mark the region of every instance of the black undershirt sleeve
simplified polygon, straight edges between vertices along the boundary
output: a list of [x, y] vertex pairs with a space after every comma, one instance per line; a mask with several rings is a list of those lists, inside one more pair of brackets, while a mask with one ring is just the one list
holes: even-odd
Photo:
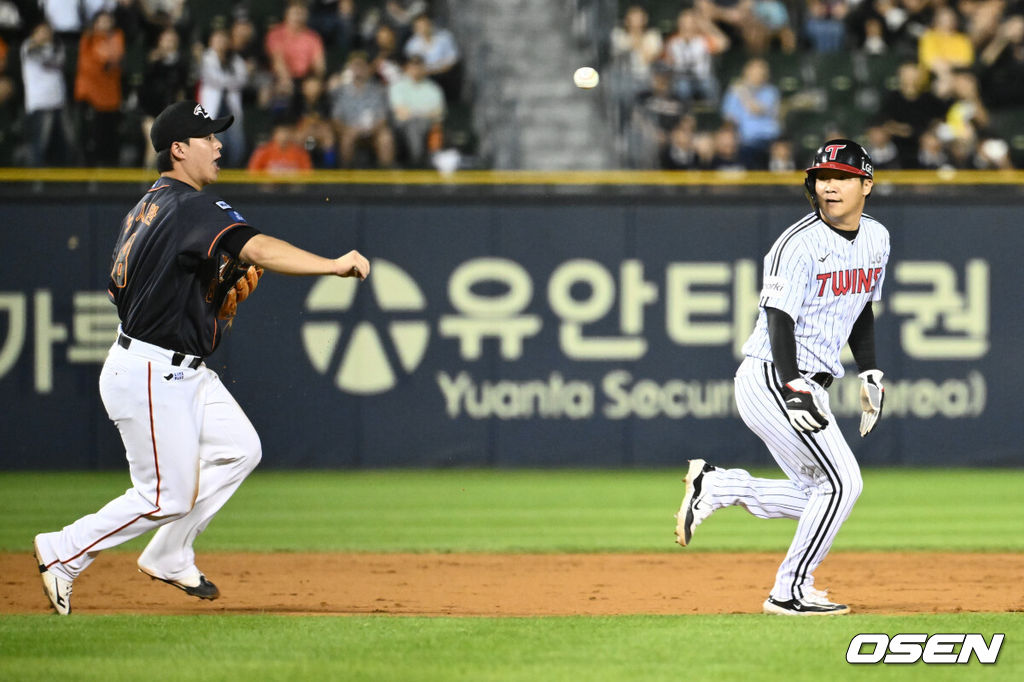
[[796, 346], [794, 328], [795, 324], [793, 319], [786, 313], [773, 307], [765, 307], [769, 340], [771, 347], [773, 362], [780, 378], [785, 384], [800, 376], [797, 365], [796, 356]]
[[871, 302], [869, 301], [853, 325], [848, 342], [858, 368], [861, 372], [873, 369], [877, 369], [875, 349], [874, 318]]
[[221, 240], [219, 246], [234, 257], [239, 257], [240, 251], [251, 238], [260, 233], [257, 229], [247, 225], [243, 225], [229, 231]]

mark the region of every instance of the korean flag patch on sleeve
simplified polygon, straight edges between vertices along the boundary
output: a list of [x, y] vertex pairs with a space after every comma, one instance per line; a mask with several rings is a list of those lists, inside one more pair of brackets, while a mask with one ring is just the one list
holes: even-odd
[[225, 211], [230, 218], [236, 222], [245, 223], [246, 221], [242, 215], [231, 207], [227, 202], [221, 200], [216, 202], [217, 206]]

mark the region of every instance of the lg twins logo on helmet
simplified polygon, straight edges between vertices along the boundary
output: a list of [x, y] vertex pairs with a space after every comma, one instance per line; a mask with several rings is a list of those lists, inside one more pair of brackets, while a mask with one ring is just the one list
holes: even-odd
[[843, 144], [832, 144], [824, 147], [824, 151], [829, 154], [829, 161], [835, 161], [838, 153], [840, 150], [845, 149], [847, 145]]
[[213, 119], [204, 108], [201, 104], [197, 104], [193, 111], [193, 116], [201, 116], [207, 119]]

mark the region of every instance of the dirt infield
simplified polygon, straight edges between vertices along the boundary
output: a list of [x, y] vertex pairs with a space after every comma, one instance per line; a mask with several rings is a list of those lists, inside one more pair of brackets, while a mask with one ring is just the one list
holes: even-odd
[[[136, 572], [132, 553], [105, 552], [75, 584], [73, 603], [77, 613], [148, 613], [171, 614], [224, 613], [357, 614], [492, 616], [759, 613], [782, 554], [719, 554], [682, 552], [640, 555], [621, 554], [521, 555], [461, 554], [299, 554], [211, 553], [200, 556], [202, 569], [222, 589], [221, 599], [204, 603]], [[885, 614], [1024, 611], [1024, 554], [835, 553], [819, 568], [817, 583], [859, 613]], [[0, 613], [27, 613], [48, 611], [31, 554], [0, 553]]]

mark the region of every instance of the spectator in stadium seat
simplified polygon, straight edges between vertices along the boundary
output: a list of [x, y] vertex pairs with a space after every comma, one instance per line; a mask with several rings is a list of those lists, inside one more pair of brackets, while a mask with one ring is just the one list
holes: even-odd
[[[150, 129], [155, 118], [167, 106], [185, 97], [186, 90], [189, 85], [190, 67], [186, 52], [181, 49], [179, 35], [174, 27], [167, 27], [160, 33], [155, 47], [147, 55], [143, 80], [139, 89], [139, 104], [143, 115], [142, 120], [143, 140], [148, 141]], [[156, 164], [156, 153], [148, 142], [144, 145], [144, 165], [149, 168], [154, 168]]]
[[185, 0], [135, 0], [141, 15], [141, 23], [145, 45], [155, 44], [162, 33], [168, 28], [174, 28], [181, 35], [188, 35], [191, 30]]
[[269, 30], [265, 38], [265, 50], [273, 72], [281, 88], [289, 87], [297, 93], [299, 81], [309, 75], [325, 76], [326, 64], [323, 43], [319, 35], [307, 26], [308, 10], [304, 0], [289, 0], [285, 9], [284, 20]]
[[912, 168], [928, 170], [937, 170], [950, 167], [949, 162], [941, 141], [937, 134], [930, 129], [920, 135], [918, 142], [916, 156]]
[[695, 0], [693, 7], [705, 20], [713, 22], [723, 30], [734, 44], [745, 44], [752, 20], [753, 0]]
[[969, 37], [959, 30], [959, 18], [954, 10], [947, 6], [941, 6], [936, 9], [931, 27], [921, 35], [918, 45], [918, 54], [919, 62], [924, 69], [933, 74], [962, 67], [970, 67], [974, 62], [974, 51]]
[[1011, 0], [959, 0], [955, 3], [957, 11], [962, 18], [962, 25], [972, 44], [979, 50], [996, 36], [1001, 23], [1012, 14], [1019, 12], [1023, 9], [1018, 1]]
[[275, 122], [270, 140], [258, 146], [251, 156], [248, 165], [248, 170], [256, 172], [281, 173], [292, 173], [312, 170], [312, 161], [307, 151], [296, 139], [296, 132], [293, 121], [285, 119]]
[[884, 55], [890, 50], [883, 20], [876, 16], [870, 16], [865, 19], [863, 25], [863, 39], [860, 44], [860, 48], [863, 53], [870, 55]]
[[459, 49], [451, 32], [446, 29], [435, 28], [433, 21], [428, 15], [422, 14], [415, 18], [412, 25], [413, 35], [405, 44], [404, 53], [407, 58], [417, 55], [422, 57], [427, 73], [442, 89], [448, 102], [457, 102], [461, 93], [461, 73]]
[[740, 79], [729, 88], [722, 102], [722, 116], [736, 126], [740, 147], [740, 156], [744, 165], [749, 169], [766, 169], [770, 144], [781, 135], [779, 117], [780, 93], [777, 87], [771, 83], [768, 63], [763, 58], [753, 58], [744, 65]]
[[976, 77], [969, 69], [957, 69], [952, 78], [952, 103], [946, 113], [945, 126], [941, 129], [952, 140], [968, 140], [975, 144], [980, 133], [988, 129], [990, 118], [988, 110], [981, 98]]
[[900, 152], [887, 128], [882, 125], [872, 125], [866, 130], [867, 143], [865, 148], [869, 155], [876, 170], [892, 170], [901, 168]]
[[790, 172], [796, 170], [793, 145], [792, 141], [786, 138], [779, 138], [772, 142], [769, 151], [769, 155], [768, 170], [772, 172]]
[[804, 23], [804, 35], [810, 43], [814, 52], [821, 53], [835, 52], [843, 49], [846, 35], [845, 21], [847, 17], [849, 7], [846, 0], [808, 0], [806, 16]]
[[384, 168], [391, 167], [394, 161], [394, 138], [388, 123], [389, 109], [387, 94], [383, 87], [372, 79], [369, 65], [365, 53], [356, 51], [350, 55], [344, 72], [334, 75], [328, 82], [328, 96], [331, 102], [331, 117], [335, 123], [340, 143], [341, 164], [345, 167], [352, 167], [356, 159], [356, 153], [359, 146], [369, 146], [374, 152], [377, 165]]
[[432, 131], [439, 131], [445, 115], [445, 104], [444, 93], [438, 85], [427, 77], [426, 69], [422, 57], [417, 56], [409, 57], [405, 69], [406, 76], [389, 86], [388, 91], [391, 114], [397, 131], [401, 137], [408, 155], [409, 165], [419, 168], [428, 166], [428, 152], [437, 150], [428, 148], [428, 137]]
[[763, 54], [776, 44], [783, 53], [789, 54], [795, 52], [797, 45], [796, 34], [792, 27], [788, 9], [782, 0], [753, 0], [750, 11], [750, 19], [745, 26], [744, 37], [749, 51], [758, 54]]
[[751, 168], [743, 160], [741, 152], [740, 140], [736, 127], [727, 121], [721, 125], [714, 133], [713, 137], [714, 149], [714, 155], [710, 164], [711, 170], [728, 171], [741, 171]]
[[404, 44], [410, 37], [413, 31], [413, 25], [416, 18], [426, 13], [429, 9], [429, 3], [424, 0], [386, 0], [381, 21], [392, 29], [397, 36], [400, 44]]
[[236, 11], [229, 29], [231, 51], [244, 59], [247, 65], [249, 72], [252, 73], [256, 70], [264, 56], [261, 52], [256, 39], [256, 30], [247, 12], [240, 12]]
[[351, 50], [358, 48], [360, 39], [357, 10], [355, 0], [313, 0], [310, 24], [321, 37], [324, 43], [340, 50], [342, 58], [346, 57]]
[[299, 111], [299, 120], [297, 124], [297, 138], [310, 155], [314, 168], [337, 168], [339, 163], [337, 134], [329, 115], [330, 105], [326, 97], [325, 84], [320, 78], [311, 75], [302, 81]]
[[200, 65], [198, 101], [215, 119], [229, 114], [235, 117], [233, 125], [220, 134], [223, 144], [222, 155], [224, 159], [222, 165], [236, 168], [242, 166], [247, 155], [242, 94], [249, 77], [249, 68], [244, 59], [231, 50], [231, 41], [227, 30], [222, 28], [211, 31], [207, 48], [203, 53]]
[[679, 98], [686, 102], [697, 100], [717, 104], [720, 93], [720, 86], [714, 70], [713, 57], [728, 47], [728, 38], [711, 22], [704, 20], [692, 9], [681, 11], [677, 18], [677, 30], [665, 43], [663, 61], [672, 70], [674, 91]]
[[612, 29], [610, 38], [612, 58], [619, 63], [625, 77], [629, 80], [624, 93], [628, 101], [632, 101], [636, 93], [649, 86], [652, 63], [661, 55], [663, 48], [663, 40], [659, 31], [649, 26], [649, 15], [643, 6], [634, 4], [627, 7], [621, 24]]
[[123, 32], [115, 26], [113, 16], [107, 12], [99, 12], [88, 29], [83, 33], [80, 41], [74, 92], [75, 100], [81, 103], [83, 151], [86, 163], [109, 167], [119, 166], [120, 138], [118, 128], [120, 121], [122, 60], [124, 56], [125, 46]]
[[1009, 17], [1000, 25], [993, 40], [985, 46], [978, 59], [981, 67], [981, 85], [984, 96], [994, 109], [1003, 107], [1024, 106], [1024, 47], [1024, 16], [1018, 14]]
[[700, 160], [696, 143], [696, 120], [691, 114], [680, 119], [678, 123], [673, 127], [668, 136], [668, 141], [662, 151], [660, 159], [660, 168], [670, 170], [694, 170], [700, 168]]
[[9, 49], [7, 43], [0, 36], [0, 109], [8, 104], [12, 99], [14, 92], [14, 81], [8, 74], [8, 57]]
[[387, 85], [393, 84], [405, 76], [400, 61], [397, 39], [394, 30], [385, 23], [376, 28], [373, 39], [368, 48], [368, 57], [373, 71], [378, 80]]
[[63, 44], [56, 40], [50, 25], [44, 21], [35, 27], [29, 37], [23, 41], [20, 50], [27, 130], [29, 141], [29, 162], [31, 166], [54, 165], [67, 165], [75, 161], [75, 142], [67, 106], [67, 97], [64, 72], [65, 52]]
[[922, 134], [938, 121], [944, 120], [948, 106], [924, 86], [926, 78], [917, 62], [906, 62], [897, 67], [898, 89], [885, 97], [881, 105], [878, 118], [891, 135], [893, 140], [900, 152], [900, 163], [903, 168], [916, 168], [918, 161], [918, 147]]
[[633, 130], [637, 138], [634, 143], [639, 147], [638, 165], [649, 167], [663, 155], [664, 148], [668, 143], [670, 132], [687, 112], [687, 104], [672, 91], [671, 71], [666, 64], [658, 62], [652, 69], [650, 88], [637, 95], [633, 108]]
[[934, 0], [896, 0], [894, 3], [895, 7], [889, 16], [896, 16], [900, 11], [904, 16], [904, 21], [901, 28], [902, 38], [896, 47], [913, 49], [916, 53], [920, 37], [932, 26], [934, 15]]

